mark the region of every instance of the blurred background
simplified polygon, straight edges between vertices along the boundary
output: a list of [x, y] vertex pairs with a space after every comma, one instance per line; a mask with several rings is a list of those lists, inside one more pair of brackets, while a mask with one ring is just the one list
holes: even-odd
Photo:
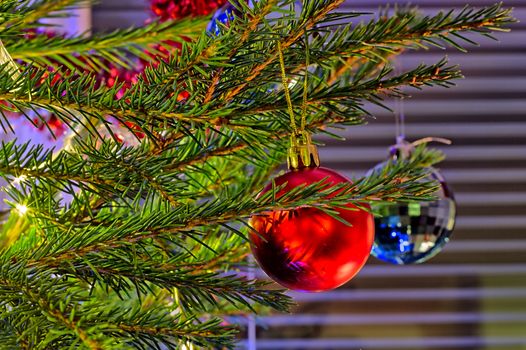
[[[451, 64], [460, 64], [467, 79], [457, 82], [458, 86], [452, 89], [434, 88], [423, 92], [409, 91], [414, 97], [404, 101], [402, 108], [405, 113], [407, 139], [412, 140], [427, 136], [439, 136], [451, 139], [454, 145], [442, 147], [448, 158], [439, 167], [453, 190], [458, 202], [458, 219], [452, 240], [440, 254], [425, 264], [414, 266], [391, 266], [371, 258], [359, 276], [343, 287], [331, 292], [316, 294], [291, 293], [299, 304], [293, 314], [264, 317], [257, 320], [257, 342], [247, 341], [243, 347], [262, 349], [417, 349], [526, 350], [526, 0], [507, 0], [504, 5], [515, 7], [514, 15], [523, 22], [512, 25], [513, 32], [498, 34], [499, 42], [476, 36], [481, 47], [468, 46], [469, 55], [453, 50], [444, 51], [437, 49], [407, 53], [395, 63], [402, 69], [413, 67], [422, 62], [436, 62], [446, 53]], [[341, 133], [348, 139], [344, 142], [324, 138], [326, 145], [321, 151], [323, 165], [342, 171], [349, 176], [358, 176], [386, 158], [388, 148], [395, 140], [394, 114], [378, 108], [372, 108], [376, 119], [371, 118], [369, 126], [350, 128]], [[92, 30], [96, 32], [141, 24], [151, 16], [146, 0], [104, 0], [91, 11]], [[435, 13], [443, 9], [462, 8], [467, 0], [411, 0], [425, 13]], [[356, 0], [345, 3], [345, 10], [374, 12], [389, 2], [378, 0]], [[472, 0], [470, 6], [492, 5], [492, 0]]]

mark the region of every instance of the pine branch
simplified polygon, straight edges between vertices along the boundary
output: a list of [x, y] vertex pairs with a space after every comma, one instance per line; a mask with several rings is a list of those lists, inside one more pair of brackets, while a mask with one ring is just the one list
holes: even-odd
[[77, 276], [92, 284], [97, 282], [112, 288], [117, 292], [134, 287], [140, 295], [147, 295], [150, 284], [163, 288], [177, 288], [182, 308], [189, 310], [206, 312], [208, 305], [203, 304], [203, 299], [212, 305], [217, 305], [214, 296], [231, 304], [237, 308], [251, 308], [249, 301], [281, 311], [288, 311], [290, 304], [290, 300], [283, 298], [282, 291], [271, 291], [264, 289], [268, 283], [253, 281], [230, 274], [208, 273], [182, 270], [180, 264], [152, 264], [145, 260], [135, 259], [136, 268], [130, 269], [129, 262], [113, 258], [107, 259], [97, 259], [92, 253], [82, 259], [68, 263], [71, 267], [64, 264], [55, 269], [63, 274]]
[[76, 321], [71, 319], [58, 310], [54, 308], [49, 305], [41, 303], [39, 306], [47, 310], [47, 316], [57, 320], [61, 322], [64, 326], [75, 333], [82, 342], [88, 349], [95, 350], [104, 350], [103, 345], [98, 341], [89, 336], [85, 330], [79, 326], [79, 325]]
[[[501, 3], [493, 6], [475, 11], [466, 8], [456, 15], [452, 12], [440, 13], [435, 16], [422, 18], [415, 10], [397, 11], [388, 19], [385, 15], [366, 24], [341, 26], [334, 30], [324, 33], [317, 32], [312, 34], [312, 41], [309, 45], [311, 50], [310, 55], [312, 62], [323, 67], [330, 67], [332, 71], [327, 84], [332, 85], [340, 81], [354, 81], [369, 77], [386, 68], [389, 60], [400, 54], [406, 49], [427, 48], [431, 46], [452, 46], [462, 51], [466, 51], [459, 43], [451, 38], [462, 40], [473, 45], [477, 45], [474, 41], [463, 36], [462, 32], [475, 31], [487, 36], [489, 32], [496, 28], [500, 31], [508, 31], [505, 26], [516, 21], [511, 17], [509, 9], [502, 9]], [[305, 68], [304, 47], [291, 47], [291, 53], [286, 59], [286, 65], [296, 67], [293, 74], [300, 72]], [[323, 75], [324, 70], [317, 69], [316, 74]]]
[[[257, 10], [251, 13], [249, 19], [245, 25], [237, 30], [241, 33], [238, 41], [236, 41], [236, 46], [231, 49], [227, 57], [231, 60], [238, 53], [240, 49], [250, 38], [251, 34], [255, 32], [259, 24], [263, 22], [266, 16], [271, 13], [273, 7], [277, 4], [278, 0], [269, 0], [258, 3], [259, 7]], [[206, 92], [203, 102], [205, 104], [211, 102], [223, 71], [221, 67], [212, 78], [212, 83]], [[247, 8], [243, 9], [247, 11]], [[242, 26], [239, 23], [238, 26]]]
[[[183, 43], [189, 40], [194, 40], [197, 36], [202, 34], [208, 20], [204, 18], [194, 18], [171, 22], [153, 22], [143, 27], [124, 29], [101, 35], [95, 35], [88, 38], [80, 37], [63, 37], [57, 36], [51, 37], [36, 34], [29, 40], [18, 40], [6, 41], [6, 47], [13, 58], [32, 65], [63, 71], [64, 67], [70, 70], [84, 72], [88, 70], [97, 74], [102, 70], [110, 71], [109, 62], [114, 67], [119, 67], [130, 69], [137, 65], [136, 58], [149, 62], [168, 58], [168, 54], [161, 49], [165, 48], [172, 49], [172, 43]], [[161, 44], [169, 40], [171, 44]]]
[[[305, 31], [315, 26], [315, 24], [323, 20], [330, 12], [339, 7], [343, 0], [320, 0], [320, 4], [318, 6], [314, 6], [314, 2], [309, 4], [310, 6], [303, 9], [302, 17], [307, 19], [303, 24], [288, 34], [284, 39], [280, 39], [281, 47], [285, 50], [299, 40], [303, 35]], [[252, 68], [250, 72], [243, 82], [225, 94], [224, 100], [229, 101], [238, 94], [252, 81], [257, 78], [260, 73], [272, 63], [277, 61], [278, 53], [276, 49], [278, 43], [276, 43], [273, 50], [269, 53], [269, 57], [262, 63]]]
[[[19, 320], [11, 319], [11, 324], [15, 325], [24, 322], [31, 321], [26, 326], [32, 326], [27, 331], [34, 331], [33, 327], [38, 327], [44, 330], [54, 324], [57, 328], [67, 329], [66, 334], [76, 336], [89, 349], [103, 349], [98, 340], [88, 335], [87, 331], [65, 314], [71, 310], [72, 306], [82, 300], [71, 281], [61, 281], [45, 271], [29, 277], [22, 273], [21, 264], [6, 264], [4, 260], [0, 281], [0, 293], [5, 304], [10, 305], [10, 309], [0, 312], [6, 317], [17, 317]], [[38, 339], [39, 345], [45, 345], [41, 348], [48, 348], [44, 343], [52, 342], [53, 336], [48, 339]], [[70, 292], [66, 300], [59, 297], [60, 291], [65, 289]], [[64, 337], [64, 333], [57, 332], [56, 337]], [[9, 292], [13, 296], [7, 296]], [[34, 346], [38, 344], [30, 344]]]
[[[366, 24], [350, 24], [338, 27], [333, 30], [312, 35], [312, 41], [309, 45], [311, 49], [310, 56], [313, 64], [325, 66], [332, 66], [333, 74], [329, 80], [329, 86], [342, 79], [354, 80], [354, 73], [364, 77], [363, 69], [369, 64], [371, 72], [375, 71], [374, 67], [382, 68], [387, 62], [407, 49], [426, 49], [432, 46], [443, 48], [450, 46], [464, 52], [466, 51], [457, 40], [473, 45], [478, 45], [474, 40], [464, 37], [463, 32], [477, 32], [487, 36], [492, 31], [510, 31], [504, 27], [516, 21], [511, 15], [511, 9], [502, 9], [502, 4], [498, 4], [475, 11], [467, 7], [463, 10], [456, 14], [452, 12], [438, 14], [431, 17], [423, 17], [414, 9], [397, 11], [389, 18], [384, 14]], [[298, 66], [297, 70], [304, 68], [303, 48], [290, 48], [296, 53], [289, 55], [287, 66]], [[359, 66], [361, 71], [352, 71]]]
[[[244, 121], [226, 122], [231, 114], [241, 115], [277, 111], [271, 107], [274, 101], [269, 101], [267, 108], [257, 109], [246, 109], [247, 94], [240, 96], [239, 101], [220, 98], [214, 103], [203, 105], [196, 105], [190, 101], [182, 104], [179, 100], [179, 95], [184, 86], [177, 87], [176, 91], [165, 84], [157, 84], [175, 73], [169, 65], [161, 64], [157, 70], [148, 70], [147, 79], [142, 79], [119, 100], [115, 98], [121, 88], [120, 84], [112, 89], [96, 87], [96, 82], [91, 77], [82, 77], [51, 75], [46, 78], [43, 72], [28, 69], [23, 79], [10, 86], [1, 94], [5, 100], [11, 103], [15, 110], [22, 111], [27, 108], [46, 108], [56, 113], [62, 121], [68, 124], [84, 122], [74, 115], [74, 109], [81, 109], [86, 119], [96, 117], [102, 124], [106, 115], [112, 115], [123, 123], [130, 122], [139, 126], [157, 144], [156, 128], [165, 131], [172, 128], [184, 134], [190, 134], [189, 130], [197, 123], [202, 127], [226, 125], [230, 128], [238, 131], [243, 128]], [[212, 81], [220, 80], [215, 89], [216, 93], [225, 96], [231, 92], [240, 93], [239, 87], [244, 86], [257, 77], [266, 81], [278, 81], [278, 70], [264, 71], [267, 66], [274, 62], [275, 50], [267, 46], [269, 57], [263, 61], [264, 68], [260, 63], [238, 78], [245, 82], [231, 89], [229, 82], [225, 84], [218, 75], [212, 74]], [[503, 17], [502, 11], [497, 9], [481, 11], [470, 17], [486, 25], [501, 25], [501, 21], [494, 19], [481, 22], [480, 18], [493, 15]], [[433, 28], [445, 29], [444, 16], [430, 20], [425, 28], [421, 22], [415, 27], [433, 32]], [[298, 26], [283, 44], [290, 46], [302, 33], [303, 28]], [[457, 25], [457, 29], [464, 28], [468, 25], [460, 19], [466, 17], [460, 15], [446, 23], [452, 26]], [[26, 85], [26, 90], [31, 90], [31, 98], [23, 96], [22, 92], [12, 93], [14, 88]], [[315, 17], [311, 20], [320, 20], [333, 5], [331, 1], [325, 9], [315, 11], [319, 18]], [[258, 103], [248, 104], [253, 107], [264, 103], [264, 93], [257, 93]], [[205, 61], [213, 70], [220, 63], [224, 67], [223, 58], [215, 63], [209, 60]], [[404, 36], [408, 26], [399, 26], [398, 32], [390, 35]], [[362, 31], [358, 30], [345, 37], [348, 42], [357, 42], [351, 39]], [[233, 74], [232, 68], [224, 69], [222, 76]], [[237, 70], [244, 72], [240, 67], [239, 57], [235, 57]], [[208, 41], [204, 39], [195, 46], [202, 47]], [[210, 89], [202, 99], [210, 99]], [[180, 57], [186, 57], [184, 46]], [[83, 125], [90, 130], [94, 128], [90, 125]], [[324, 107], [334, 110], [333, 105]], [[290, 57], [297, 57], [292, 51]], [[249, 96], [255, 93], [246, 91]], [[177, 65], [177, 61], [169, 63]], [[52, 105], [60, 105], [58, 109]], [[253, 117], [250, 122], [255, 122]]]
[[112, 295], [96, 289], [97, 299], [106, 298], [106, 304], [98, 302], [86, 303], [84, 310], [96, 309], [104, 322], [100, 322], [98, 318], [85, 319], [86, 324], [98, 328], [100, 333], [116, 339], [118, 344], [124, 344], [133, 348], [152, 348], [179, 349], [183, 346], [191, 344], [205, 348], [234, 348], [234, 336], [236, 332], [233, 326], [224, 325], [220, 319], [207, 315], [185, 314], [180, 311], [176, 293], [167, 295], [154, 290], [150, 296], [141, 301], [137, 299], [130, 297], [125, 300], [114, 299]]
[[[503, 9], [501, 3], [491, 6], [477, 10], [467, 7], [456, 14], [452, 11], [446, 13], [441, 12], [434, 16], [421, 17], [417, 11], [398, 11], [388, 18], [382, 17], [364, 24], [342, 26], [333, 31], [315, 37], [310, 45], [314, 52], [310, 53], [314, 63], [327, 64], [329, 60], [350, 57], [365, 57], [371, 60], [384, 60], [380, 52], [391, 54], [400, 49], [425, 49], [431, 46], [442, 48], [446, 46], [451, 46], [461, 51], [466, 51], [458, 41], [473, 45], [477, 43], [463, 36], [462, 32], [475, 32], [485, 36], [494, 31], [509, 32], [506, 26], [516, 21], [511, 15], [511, 9]], [[294, 65], [295, 61], [288, 64]]]
[[[173, 340], [191, 341], [201, 346], [223, 346], [232, 347], [233, 329], [220, 325], [220, 320], [214, 319], [205, 322], [192, 318], [183, 318], [181, 314], [164, 313], [162, 308], [126, 310], [108, 309], [106, 304], [78, 300], [75, 296], [69, 295], [63, 301], [56, 293], [67, 285], [72, 286], [72, 281], [65, 283], [51, 279], [51, 273], [35, 270], [36, 278], [32, 278], [26, 286], [11, 279], [0, 279], [0, 294], [5, 302], [11, 303], [10, 310], [1, 314], [10, 318], [10, 325], [28, 321], [35, 322], [33, 326], [23, 332], [35, 331], [34, 327], [45, 336], [34, 340], [30, 343], [23, 338], [21, 344], [28, 344], [27, 348], [56, 349], [78, 343], [77, 338], [86, 348], [96, 350], [122, 348], [122, 341], [132, 344], [163, 344], [171, 349], [177, 348]], [[97, 316], [93, 319], [93, 310]]]
[[202, 37], [202, 40], [196, 44], [193, 51], [186, 54], [181, 55], [177, 65], [182, 67], [174, 71], [169, 74], [165, 83], [177, 82], [179, 78], [198, 68], [199, 65], [206, 63], [215, 55], [223, 54], [221, 48], [225, 43], [234, 44], [228, 50], [226, 56], [221, 58], [222, 61], [227, 58], [232, 59], [238, 51], [250, 38], [252, 33], [256, 30], [258, 26], [272, 11], [278, 0], [262, 0], [255, 3], [256, 9], [252, 10], [248, 6], [244, 6], [245, 17], [237, 18], [230, 24], [235, 31], [236, 40], [232, 42], [232, 34], [228, 32], [212, 39], [207, 35]]
[[[128, 246], [115, 247], [109, 256], [104, 251], [92, 251], [81, 257], [73, 257], [67, 261], [53, 258], [43, 257], [43, 259], [29, 261], [27, 267], [32, 269], [39, 268], [63, 276], [75, 276], [90, 285], [100, 283], [120, 294], [128, 294], [128, 290], [135, 288], [138, 295], [148, 295], [154, 285], [160, 288], [170, 290], [176, 287], [179, 291], [179, 298], [186, 301], [180, 306], [186, 309], [207, 311], [201, 300], [207, 300], [213, 306], [223, 299], [239, 308], [244, 306], [250, 309], [252, 307], [248, 300], [280, 310], [287, 310], [289, 301], [280, 297], [280, 292], [263, 290], [264, 284], [225, 274], [220, 267], [226, 264], [232, 265], [246, 257], [246, 242], [236, 235], [231, 236], [221, 233], [226, 239], [220, 238], [219, 233], [210, 237], [195, 238], [195, 249], [187, 242], [182, 241], [180, 237], [174, 237], [171, 242], [181, 242], [164, 246], [156, 245], [158, 251], [149, 245], [138, 242], [131, 251]], [[212, 294], [220, 299], [212, 299]], [[178, 250], [178, 246], [186, 248]], [[198, 233], [188, 233], [193, 236]], [[236, 244], [241, 249], [235, 248]]]
[[[264, 0], [247, 9], [215, 38], [204, 33], [192, 42], [183, 42], [176, 56], [147, 69], [123, 94], [124, 84], [118, 82], [111, 88], [100, 86], [95, 76], [64, 69], [49, 73], [46, 64], [78, 69], [80, 57], [96, 67], [132, 63], [129, 56], [144, 57], [143, 48], [174, 33], [188, 30], [196, 35], [189, 23], [153, 24], [144, 29], [131, 29], [89, 39], [56, 38], [48, 40], [40, 37], [31, 43], [15, 43], [12, 37], [39, 22], [31, 19], [35, 12], [66, 4], [66, 0], [27, 2], [6, 1], [0, 3], [0, 26], [11, 23], [1, 35], [14, 57], [34, 63], [13, 78], [6, 67], [1, 67], [0, 90], [2, 125], [9, 130], [9, 112], [16, 111], [45, 120], [43, 109], [56, 114], [77, 135], [67, 148], [57, 151], [9, 143], [0, 148], [0, 175], [6, 180], [12, 219], [3, 224], [2, 233], [7, 235], [0, 250], [0, 320], [0, 338], [17, 348], [57, 349], [79, 347], [98, 349], [157, 348], [175, 349], [189, 342], [205, 347], [234, 347], [232, 329], [209, 315], [266, 309], [287, 310], [291, 301], [279, 291], [231, 272], [244, 264], [248, 248], [246, 237], [250, 217], [274, 210], [288, 210], [307, 205], [331, 214], [351, 204], [431, 200], [438, 184], [428, 180], [428, 166], [443, 158], [439, 152], [418, 148], [407, 161], [389, 162], [385, 169], [350, 183], [331, 187], [323, 182], [298, 187], [278, 197], [280, 187], [261, 195], [255, 195], [283, 159], [290, 127], [276, 54], [276, 41], [283, 43], [287, 72], [298, 81], [291, 89], [293, 109], [300, 110], [305, 68], [305, 45], [303, 35], [307, 31], [312, 65], [309, 69], [307, 129], [315, 134], [336, 123], [362, 124], [366, 115], [365, 100], [381, 106], [385, 97], [405, 97], [405, 86], [420, 88], [426, 85], [451, 86], [451, 80], [460, 77], [458, 70], [442, 61], [394, 75], [385, 60], [405, 50], [447, 45], [460, 49], [461, 40], [473, 43], [463, 32], [480, 32], [487, 36], [512, 22], [509, 12], [497, 6], [423, 18], [408, 10], [364, 24], [334, 26], [334, 22], [359, 15], [330, 13], [343, 0], [306, 0], [300, 15], [292, 11], [293, 0]], [[113, 132], [107, 116], [134, 130], [137, 126], [147, 137], [135, 145], [121, 145], [101, 134]], [[278, 7], [283, 7], [279, 19], [268, 15]]]
[[[152, 342], [158, 344], [162, 344], [169, 349], [180, 349], [180, 345], [189, 342], [202, 347], [221, 347], [232, 348], [234, 339], [235, 330], [221, 325], [222, 320], [216, 319], [206, 322], [193, 322], [185, 321], [180, 324], [166, 323], [164, 327], [159, 324], [157, 319], [148, 326], [122, 322], [115, 325], [116, 329], [125, 334], [131, 344], [142, 347], [149, 346]], [[179, 342], [174, 342], [174, 338], [179, 339]]]
[[357, 100], [364, 99], [381, 105], [381, 95], [385, 95], [397, 97], [402, 97], [406, 96], [399, 88], [403, 86], [409, 86], [419, 89], [423, 86], [431, 86], [436, 85], [444, 87], [449, 87], [454, 85], [450, 80], [462, 78], [457, 66], [446, 66], [447, 61], [445, 59], [432, 66], [421, 65], [413, 70], [394, 77], [386, 77], [392, 72], [392, 68], [384, 68], [378, 75], [376, 79], [371, 79], [364, 81], [355, 81], [353, 85], [345, 87], [339, 87], [329, 88], [327, 92], [323, 92], [320, 94], [313, 93], [308, 103], [319, 103], [319, 101], [336, 100], [344, 99], [344, 103], [348, 103], [350, 95]]
[[[179, 112], [164, 112], [165, 108], [152, 110], [152, 105], [157, 105], [156, 99], [166, 95], [166, 91], [159, 91], [154, 87], [147, 88], [143, 84], [138, 84], [126, 92], [119, 101], [114, 98], [120, 87], [107, 88], [103, 87], [94, 88], [92, 79], [82, 78], [69, 83], [52, 86], [49, 76], [44, 84], [33, 89], [32, 94], [27, 96], [19, 92], [10, 92], [21, 83], [8, 85], [6, 91], [0, 91], [0, 97], [10, 104], [11, 108], [22, 112], [26, 109], [46, 108], [53, 112], [64, 122], [69, 123], [73, 120], [78, 123], [85, 124], [88, 119], [94, 117], [102, 121], [109, 115], [123, 122], [138, 123], [144, 132], [157, 127], [180, 129], [183, 125], [183, 133], [189, 134], [190, 125], [201, 124], [203, 128], [211, 125], [227, 127], [235, 131], [241, 131], [248, 126], [253, 130], [257, 126], [256, 122], [260, 124], [259, 130], [267, 129], [269, 125], [264, 119], [256, 120], [264, 113], [273, 113], [285, 110], [285, 104], [283, 100], [266, 104], [263, 100], [246, 105], [238, 105], [225, 111], [221, 108], [209, 110], [203, 106], [201, 113], [194, 108]], [[309, 105], [313, 105], [313, 111], [319, 114], [332, 109], [331, 101], [345, 102], [347, 107], [360, 109], [356, 96], [371, 100], [376, 99], [375, 94], [396, 88], [390, 80], [382, 81], [383, 75], [378, 78], [346, 89], [334, 89], [330, 87], [323, 92], [323, 98], [316, 99], [314, 94], [309, 99]], [[446, 61], [441, 61], [436, 65], [419, 67], [396, 80], [397, 84], [416, 86], [437, 84], [447, 86], [446, 81], [460, 76], [452, 67], [444, 67]], [[173, 96], [167, 101], [163, 100], [162, 104], [174, 107]], [[281, 127], [288, 124], [288, 117], [284, 116], [282, 123], [275, 125]], [[74, 110], [86, 117], [84, 121], [75, 116]], [[298, 95], [292, 102], [297, 105], [301, 103]], [[88, 130], [95, 130], [94, 125], [84, 125]], [[30, 81], [33, 86], [37, 85], [36, 78]], [[52, 107], [50, 104], [59, 104], [59, 108]], [[435, 74], [430, 74], [430, 70], [438, 70]], [[186, 109], [185, 105], [179, 105], [179, 109]]]
[[[329, 191], [323, 184], [317, 184], [298, 189], [274, 200], [275, 193], [263, 195], [256, 203], [247, 200], [243, 202], [238, 198], [232, 198], [227, 202], [221, 199], [198, 209], [199, 214], [184, 209], [190, 216], [199, 217], [195, 222], [188, 222], [183, 226], [176, 224], [175, 230], [165, 226], [167, 222], [174, 223], [173, 213], [166, 213], [170, 218], [157, 214], [146, 218], [143, 212], [138, 217], [149, 225], [162, 222], [167, 231], [156, 233], [154, 227], [143, 227], [147, 232], [141, 233], [141, 239], [131, 241], [128, 237], [138, 236], [130, 233], [136, 229], [131, 227], [126, 233], [122, 227], [112, 227], [113, 233], [102, 233], [100, 227], [94, 227], [93, 230], [70, 232], [68, 237], [57, 237], [60, 241], [47, 242], [33, 253], [34, 260], [25, 266], [33, 269], [38, 266], [38, 270], [45, 269], [48, 273], [76, 276], [88, 281], [92, 279], [102, 281], [104, 285], [123, 291], [129, 289], [123, 279], [136, 279], [135, 287], [145, 282], [157, 284], [163, 288], [177, 286], [180, 292], [181, 304], [195, 308], [203, 305], [203, 300], [215, 304], [215, 300], [210, 298], [207, 293], [215, 294], [231, 302], [242, 302], [244, 297], [252, 298], [259, 303], [276, 307], [275, 301], [278, 294], [262, 290], [263, 294], [258, 297], [257, 291], [243, 279], [228, 280], [226, 277], [215, 280], [213, 273], [195, 273], [196, 266], [187, 267], [187, 274], [178, 262], [174, 265], [160, 263], [155, 259], [139, 261], [130, 257], [119, 261], [121, 254], [128, 256], [134, 252], [150, 249], [145, 236], [166, 237], [170, 239], [177, 239], [176, 233], [189, 235], [198, 227], [190, 228], [191, 224], [198, 225], [197, 220], [202, 220], [200, 226], [218, 223], [223, 220], [229, 221], [249, 213], [261, 213], [269, 210], [291, 208], [297, 206], [312, 205], [323, 210], [330, 208], [343, 207], [349, 204], [349, 193], [356, 200], [364, 201], [379, 200], [398, 200], [405, 199], [422, 200], [437, 188], [433, 185], [416, 185], [414, 180], [422, 177], [423, 171], [414, 169], [415, 166], [426, 166], [439, 159], [438, 154], [418, 149], [407, 164], [392, 164], [383, 172], [367, 179], [359, 180], [353, 185], [334, 188]], [[121, 243], [112, 240], [91, 244], [103, 236], [114, 237], [117, 231], [121, 237]], [[334, 192], [345, 193], [336, 195], [327, 201], [329, 194]], [[79, 242], [89, 243], [82, 250], [76, 249], [83, 244]], [[135, 248], [131, 251], [125, 247], [129, 244]], [[247, 203], [250, 203], [256, 207], [247, 208]], [[383, 192], [384, 196], [378, 196], [379, 191]], [[58, 256], [56, 248], [62, 251]], [[137, 223], [131, 226], [137, 227]]]
[[53, 241], [39, 247], [39, 253], [35, 253], [35, 259], [51, 262], [73, 260], [91, 253], [135, 244], [159, 237], [165, 237], [173, 239], [181, 239], [192, 235], [193, 230], [201, 227], [234, 221], [252, 214], [272, 210], [313, 205], [339, 206], [356, 203], [381, 200], [388, 201], [415, 200], [426, 199], [437, 188], [432, 184], [415, 184], [415, 180], [421, 178], [423, 173], [417, 168], [422, 162], [421, 158], [416, 158], [408, 163], [389, 167], [389, 177], [385, 174], [374, 177], [376, 185], [372, 188], [366, 185], [364, 189], [359, 186], [365, 180], [359, 180], [352, 184], [328, 189], [324, 184], [316, 184], [299, 189], [275, 201], [271, 194], [263, 196], [257, 201], [246, 197], [244, 191], [240, 191], [236, 194], [230, 194], [228, 198], [221, 198], [205, 203], [200, 203], [198, 207], [184, 206], [168, 212], [142, 213], [125, 221], [102, 230], [98, 227], [89, 227], [58, 236]]
[[2, 1], [0, 9], [0, 13], [2, 20], [0, 20], [0, 34], [7, 37], [18, 34], [25, 30], [44, 25], [38, 21], [43, 18], [63, 17], [67, 15], [67, 11], [72, 9], [81, 4], [83, 0], [23, 0], [19, 1], [15, 0]]
[[[150, 190], [144, 191], [144, 179], [150, 184], [150, 188], [171, 204], [176, 205], [182, 189], [184, 182], [179, 182], [174, 186], [170, 176], [175, 176], [177, 172], [167, 173], [164, 177], [156, 179], [148, 174], [154, 169], [163, 169], [164, 172], [177, 170], [186, 165], [194, 165], [207, 160], [213, 155], [222, 155], [232, 153], [242, 148], [242, 143], [209, 152], [210, 146], [204, 147], [187, 143], [191, 148], [184, 148], [179, 156], [174, 154], [153, 158], [148, 156], [149, 151], [135, 152], [131, 149], [120, 149], [121, 154], [117, 159], [112, 155], [117, 149], [109, 143], [101, 151], [91, 148], [77, 148], [73, 154], [64, 151], [54, 158], [51, 152], [44, 152], [40, 147], [27, 152], [27, 145], [15, 148], [13, 144], [4, 146], [4, 164], [0, 164], [0, 170], [15, 177], [23, 175], [32, 178], [53, 180], [63, 191], [74, 186], [93, 193], [104, 196], [108, 194], [134, 196], [143, 191], [142, 198], [150, 197]], [[357, 82], [351, 87], [331, 87], [320, 92], [311, 93], [307, 104], [315, 105], [318, 111], [320, 104], [336, 101], [362, 111], [358, 100], [365, 99], [381, 105], [379, 94], [389, 92], [400, 95], [398, 86], [409, 85], [415, 86], [437, 84], [446, 84], [449, 80], [458, 76], [457, 71], [445, 66], [445, 60], [434, 66], [422, 66], [410, 72], [405, 73], [397, 77], [385, 78], [391, 71], [385, 69], [377, 78], [362, 82]], [[278, 101], [272, 105], [236, 113], [238, 118], [248, 115], [253, 118], [259, 114], [279, 110], [286, 111], [285, 102]], [[280, 124], [270, 128], [266, 124], [266, 138], [280, 139], [281, 134], [274, 134], [284, 129]], [[260, 132], [255, 139], [248, 139], [246, 133], [242, 139], [248, 144], [261, 142]], [[197, 151], [196, 158], [173, 164], [173, 159], [188, 159], [188, 155]], [[284, 115], [283, 126], [288, 124], [288, 116]], [[238, 122], [223, 119], [222, 124]], [[302, 101], [298, 98], [292, 102], [299, 105]], [[201, 155], [201, 148], [206, 150], [206, 157]], [[31, 164], [30, 169], [19, 164]], [[323, 123], [329, 123], [326, 118]], [[231, 136], [226, 138], [231, 142]], [[85, 159], [86, 154], [91, 158]]]
[[[173, 206], [177, 205], [183, 199], [196, 197], [195, 191], [189, 191], [188, 187], [194, 183], [193, 179], [173, 181], [181, 172], [168, 170], [174, 159], [168, 153], [157, 157], [151, 157], [147, 148], [138, 150], [109, 142], [104, 143], [102, 147], [96, 148], [92, 146], [78, 147], [74, 148], [73, 152], [63, 151], [55, 155], [52, 150], [44, 150], [42, 146], [31, 147], [29, 142], [18, 146], [14, 141], [3, 145], [0, 157], [0, 172], [9, 181], [16, 179], [23, 179], [19, 182], [25, 186], [38, 187], [38, 183], [43, 181], [47, 184], [76, 198], [78, 191], [95, 194], [103, 199], [110, 200], [119, 198], [123, 199], [148, 198], [156, 194]], [[163, 176], [153, 176], [151, 173], [165, 168]], [[183, 154], [175, 149], [172, 155]], [[39, 200], [37, 196], [35, 203]]]

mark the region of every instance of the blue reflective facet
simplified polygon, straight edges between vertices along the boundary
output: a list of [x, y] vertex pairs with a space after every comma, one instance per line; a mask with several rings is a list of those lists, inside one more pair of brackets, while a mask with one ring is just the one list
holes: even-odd
[[[440, 252], [448, 241], [454, 227], [456, 215], [456, 204], [452, 194], [438, 170], [432, 169], [431, 178], [438, 181], [441, 186], [439, 191], [435, 195], [439, 198], [435, 201], [414, 203], [389, 203], [377, 205], [372, 208], [379, 214], [375, 218], [375, 240], [372, 251], [372, 255], [379, 259], [390, 263], [402, 265], [420, 263], [426, 261]], [[380, 163], [373, 171], [381, 169], [384, 165]]]
[[[237, 14], [239, 14], [237, 9], [229, 2], [216, 11], [212, 18], [207, 27], [207, 32], [213, 36], [217, 36], [221, 34], [222, 25], [228, 26], [229, 22], [233, 20]], [[252, 0], [249, 0], [247, 3], [249, 7], [252, 7]]]
[[234, 8], [229, 2], [222, 7], [216, 11], [212, 18], [207, 27], [207, 32], [215, 36], [220, 35], [221, 31], [221, 27], [219, 23], [226, 25], [234, 18]]

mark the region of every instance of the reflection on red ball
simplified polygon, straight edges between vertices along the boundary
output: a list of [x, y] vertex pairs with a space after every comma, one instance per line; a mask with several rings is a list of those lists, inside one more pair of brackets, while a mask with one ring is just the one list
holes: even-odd
[[[252, 217], [251, 224], [257, 233], [252, 231], [250, 237], [252, 251], [261, 268], [274, 280], [285, 287], [295, 290], [317, 292], [337, 288], [351, 279], [364, 265], [370, 254], [374, 238], [374, 220], [372, 214], [349, 204], [350, 210], [338, 209], [339, 216], [352, 225], [347, 225], [316, 208], [300, 207], [293, 210], [284, 210], [269, 212]], [[276, 187], [286, 183], [284, 188], [277, 193], [278, 197], [298, 186], [311, 184], [323, 180], [334, 185], [350, 181], [332, 170], [324, 168], [309, 168], [291, 171], [275, 179]], [[263, 193], [272, 189], [272, 183], [264, 188]]]

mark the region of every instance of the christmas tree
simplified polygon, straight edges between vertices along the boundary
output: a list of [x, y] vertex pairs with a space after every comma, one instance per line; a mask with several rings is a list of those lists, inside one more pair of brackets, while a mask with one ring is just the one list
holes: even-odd
[[[226, 316], [288, 310], [293, 302], [279, 288], [246, 275], [250, 251], [247, 237], [254, 232], [250, 219], [274, 211], [310, 206], [340, 220], [337, 209], [353, 204], [366, 210], [366, 203], [432, 199], [437, 184], [419, 181], [443, 155], [419, 147], [407, 161], [390, 163], [383, 170], [346, 184], [330, 187], [321, 180], [280, 195], [281, 186], [272, 186], [266, 194], [258, 194], [286, 160], [290, 135], [333, 134], [331, 128], [363, 124], [369, 120], [366, 102], [382, 106], [385, 97], [404, 98], [403, 87], [448, 86], [462, 74], [444, 59], [432, 65], [422, 65], [406, 72], [393, 72], [390, 62], [404, 51], [447, 46], [463, 50], [463, 43], [474, 44], [464, 33], [475, 32], [491, 37], [493, 31], [503, 31], [514, 20], [502, 5], [422, 16], [413, 8], [384, 9], [372, 20], [361, 23], [360, 13], [341, 13], [336, 9], [344, 0], [304, 0], [299, 7], [291, 0], [265, 0], [237, 3], [227, 24], [218, 24], [219, 33], [205, 31], [210, 17], [151, 23], [143, 27], [90, 36], [66, 37], [40, 32], [43, 18], [67, 15], [76, 0], [7, 0], [0, 3], [1, 34], [0, 121], [4, 132], [17, 135], [11, 126], [16, 114], [57, 135], [57, 123], [67, 131], [62, 145], [52, 148], [32, 142], [2, 142], [0, 173], [6, 184], [2, 189], [6, 194], [0, 238], [0, 310], [2, 317], [0, 340], [1, 349], [143, 349], [196, 347], [229, 349], [235, 345], [236, 325], [225, 322]], [[137, 69], [139, 64], [146, 67], [130, 79], [113, 72]]]

